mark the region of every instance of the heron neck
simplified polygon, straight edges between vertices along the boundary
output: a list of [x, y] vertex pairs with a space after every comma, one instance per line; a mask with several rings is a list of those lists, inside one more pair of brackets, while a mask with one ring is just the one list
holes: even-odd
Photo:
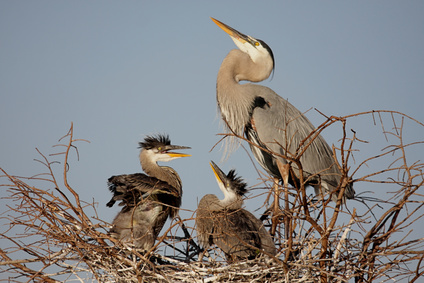
[[249, 122], [251, 113], [251, 107], [255, 98], [255, 93], [251, 91], [250, 84], [239, 84], [239, 81], [244, 80], [255, 81], [249, 70], [256, 69], [255, 64], [248, 55], [239, 50], [235, 49], [230, 51], [230, 52], [223, 61], [219, 70], [217, 80], [217, 100], [223, 118], [229, 128], [237, 134], [241, 136], [243, 135], [245, 125]]
[[199, 207], [204, 208], [205, 208], [210, 211], [234, 210], [241, 208], [243, 204], [243, 200], [241, 198], [231, 199], [225, 198], [221, 201], [217, 196], [212, 194], [208, 194], [203, 197], [199, 204]]
[[142, 154], [140, 156], [140, 162], [143, 170], [146, 174], [150, 176], [166, 182], [173, 187], [177, 189], [178, 189], [181, 194], [181, 190], [182, 186], [181, 180], [178, 174], [173, 168], [166, 166], [160, 166], [155, 162], [151, 162], [150, 160], [146, 160]]

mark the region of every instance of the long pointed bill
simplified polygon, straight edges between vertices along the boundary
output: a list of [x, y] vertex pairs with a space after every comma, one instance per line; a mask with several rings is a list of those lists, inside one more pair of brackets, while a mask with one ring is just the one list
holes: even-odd
[[190, 147], [182, 146], [172, 145], [168, 145], [166, 149], [166, 153], [169, 157], [174, 158], [186, 157], [190, 157], [192, 155], [188, 154], [174, 152], [169, 151], [171, 150], [180, 149], [191, 149]]
[[212, 21], [216, 24], [223, 30], [228, 34], [230, 35], [233, 40], [237, 40], [242, 43], [250, 42], [249, 37], [249, 36], [243, 34], [227, 25], [211, 17]]
[[211, 160], [210, 165], [214, 173], [216, 179], [219, 185], [220, 184], [225, 184], [226, 176], [218, 166], [212, 161]]

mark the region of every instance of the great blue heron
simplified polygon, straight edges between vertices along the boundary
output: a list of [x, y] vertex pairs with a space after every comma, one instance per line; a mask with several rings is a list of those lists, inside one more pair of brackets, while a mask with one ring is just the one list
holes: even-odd
[[[240, 136], [244, 135], [251, 142], [250, 147], [258, 163], [270, 174], [274, 177], [294, 185], [299, 183], [300, 174], [297, 164], [290, 164], [295, 176], [288, 173], [287, 160], [270, 154], [270, 152], [293, 158], [302, 141], [306, 139], [315, 129], [311, 122], [294, 106], [267, 87], [251, 83], [239, 84], [240, 81], [260, 82], [268, 78], [274, 67], [274, 59], [272, 51], [265, 42], [243, 34], [221, 22], [212, 18], [214, 22], [230, 36], [239, 49], [231, 50], [222, 63], [217, 76], [217, 100], [222, 118], [231, 131]], [[314, 187], [316, 195], [324, 195], [324, 193], [333, 193], [332, 200], [337, 201], [336, 191], [342, 175], [334, 160], [332, 151], [322, 136], [318, 135], [312, 142], [300, 158], [306, 184]], [[350, 199], [354, 198], [355, 193], [350, 182], [346, 187], [344, 194], [344, 198]], [[303, 146], [307, 145], [312, 138], [308, 139]]]
[[113, 176], [108, 179], [109, 188], [113, 195], [112, 199], [106, 205], [111, 208], [117, 200], [122, 202], [118, 205], [124, 206], [113, 221], [113, 225], [110, 232], [112, 237], [118, 239], [124, 243], [132, 243], [137, 248], [145, 250], [149, 250], [153, 247], [157, 237], [168, 217], [173, 218], [178, 215], [178, 209], [181, 205], [182, 191], [182, 186], [180, 178], [176, 171], [170, 167], [164, 166], [160, 166], [156, 163], [161, 161], [166, 162], [177, 158], [191, 156], [187, 154], [172, 152], [170, 150], [183, 149], [187, 149], [190, 147], [172, 145], [168, 136], [160, 135], [155, 136], [147, 136], [144, 141], [139, 143], [141, 150], [139, 157], [141, 166], [143, 170], [146, 174], [139, 173], [123, 175]]
[[[237, 177], [233, 169], [226, 176], [215, 163], [211, 161], [211, 166], [215, 174], [216, 179], [220, 188], [224, 195], [224, 199], [220, 200], [215, 194], [206, 194], [199, 202], [195, 221], [197, 228], [199, 242], [202, 247], [206, 249], [213, 244], [217, 245], [225, 254], [228, 262], [232, 262], [238, 259], [254, 258], [263, 252], [275, 256], [276, 250], [273, 240], [261, 221], [256, 218], [252, 213], [242, 208], [243, 202], [243, 197], [246, 191], [246, 185], [240, 177]], [[198, 260], [202, 260], [202, 253]]]

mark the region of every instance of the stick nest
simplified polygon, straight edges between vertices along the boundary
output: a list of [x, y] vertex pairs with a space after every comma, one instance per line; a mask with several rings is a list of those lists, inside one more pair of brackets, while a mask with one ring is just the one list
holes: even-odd
[[[0, 236], [1, 250], [0, 273], [11, 282], [33, 281], [38, 282], [86, 282], [90, 281], [107, 282], [339, 282], [347, 282], [352, 279], [361, 282], [401, 280], [416, 281], [423, 275], [424, 239], [412, 230], [423, 215], [424, 195], [422, 190], [424, 179], [422, 162], [407, 163], [406, 152], [409, 147], [420, 145], [422, 141], [405, 143], [402, 132], [405, 119], [415, 122], [422, 130], [422, 124], [403, 114], [389, 111], [375, 111], [356, 115], [370, 115], [379, 117], [384, 134], [394, 138], [396, 142], [386, 147], [378, 155], [366, 158], [353, 169], [347, 165], [353, 154], [355, 143], [363, 143], [354, 135], [348, 136], [345, 129], [347, 117], [329, 117], [311, 137], [334, 123], [341, 122], [343, 129], [343, 140], [339, 148], [333, 147], [334, 153], [342, 162], [338, 165], [344, 175], [345, 182], [365, 182], [391, 188], [390, 199], [374, 201], [368, 197], [359, 195], [357, 200], [362, 201], [364, 209], [351, 211], [342, 204], [341, 195], [337, 203], [322, 200], [313, 202], [306, 194], [303, 187], [290, 190], [287, 205], [278, 212], [273, 211], [263, 217], [266, 227], [276, 226], [275, 243], [279, 253], [274, 257], [263, 254], [252, 260], [246, 260], [228, 264], [220, 250], [212, 247], [202, 262], [197, 261], [201, 249], [197, 243], [193, 218], [173, 220], [168, 229], [164, 231], [150, 252], [142, 252], [121, 244], [107, 234], [111, 225], [103, 221], [97, 215], [95, 202], [83, 202], [67, 182], [68, 158], [71, 151], [79, 155], [75, 143], [85, 140], [74, 139], [72, 127], [56, 146], [64, 150], [55, 154], [61, 161], [51, 161], [39, 151], [41, 162], [48, 172], [28, 178], [13, 176], [2, 169], [1, 186], [8, 194], [1, 199], [6, 207], [1, 215], [2, 230]], [[363, 168], [378, 159], [391, 157], [387, 167], [356, 178], [352, 177]], [[393, 131], [389, 132], [384, 129], [381, 116], [389, 112]], [[270, 207], [268, 202], [272, 195], [271, 185], [265, 185], [268, 196], [264, 204], [264, 210]], [[63, 165], [62, 176], [57, 177], [52, 168], [58, 164]], [[299, 161], [300, 156], [294, 156], [293, 162]], [[343, 190], [345, 185], [341, 184], [339, 189]]]

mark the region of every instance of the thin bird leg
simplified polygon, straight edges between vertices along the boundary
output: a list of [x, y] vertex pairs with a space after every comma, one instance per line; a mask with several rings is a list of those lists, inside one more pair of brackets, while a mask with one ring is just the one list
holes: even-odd
[[277, 165], [281, 176], [283, 181], [285, 196], [285, 215], [284, 219], [285, 225], [285, 236], [286, 240], [288, 240], [290, 235], [290, 212], [289, 201], [288, 182], [290, 166], [289, 164], [282, 164], [278, 159], [277, 161]]
[[279, 185], [279, 180], [278, 178], [274, 178], [274, 200], [272, 212], [271, 223], [272, 221], [271, 229], [270, 233], [272, 237], [274, 237], [276, 232], [277, 227], [279, 220], [280, 209], [279, 202], [279, 196], [280, 192]]

